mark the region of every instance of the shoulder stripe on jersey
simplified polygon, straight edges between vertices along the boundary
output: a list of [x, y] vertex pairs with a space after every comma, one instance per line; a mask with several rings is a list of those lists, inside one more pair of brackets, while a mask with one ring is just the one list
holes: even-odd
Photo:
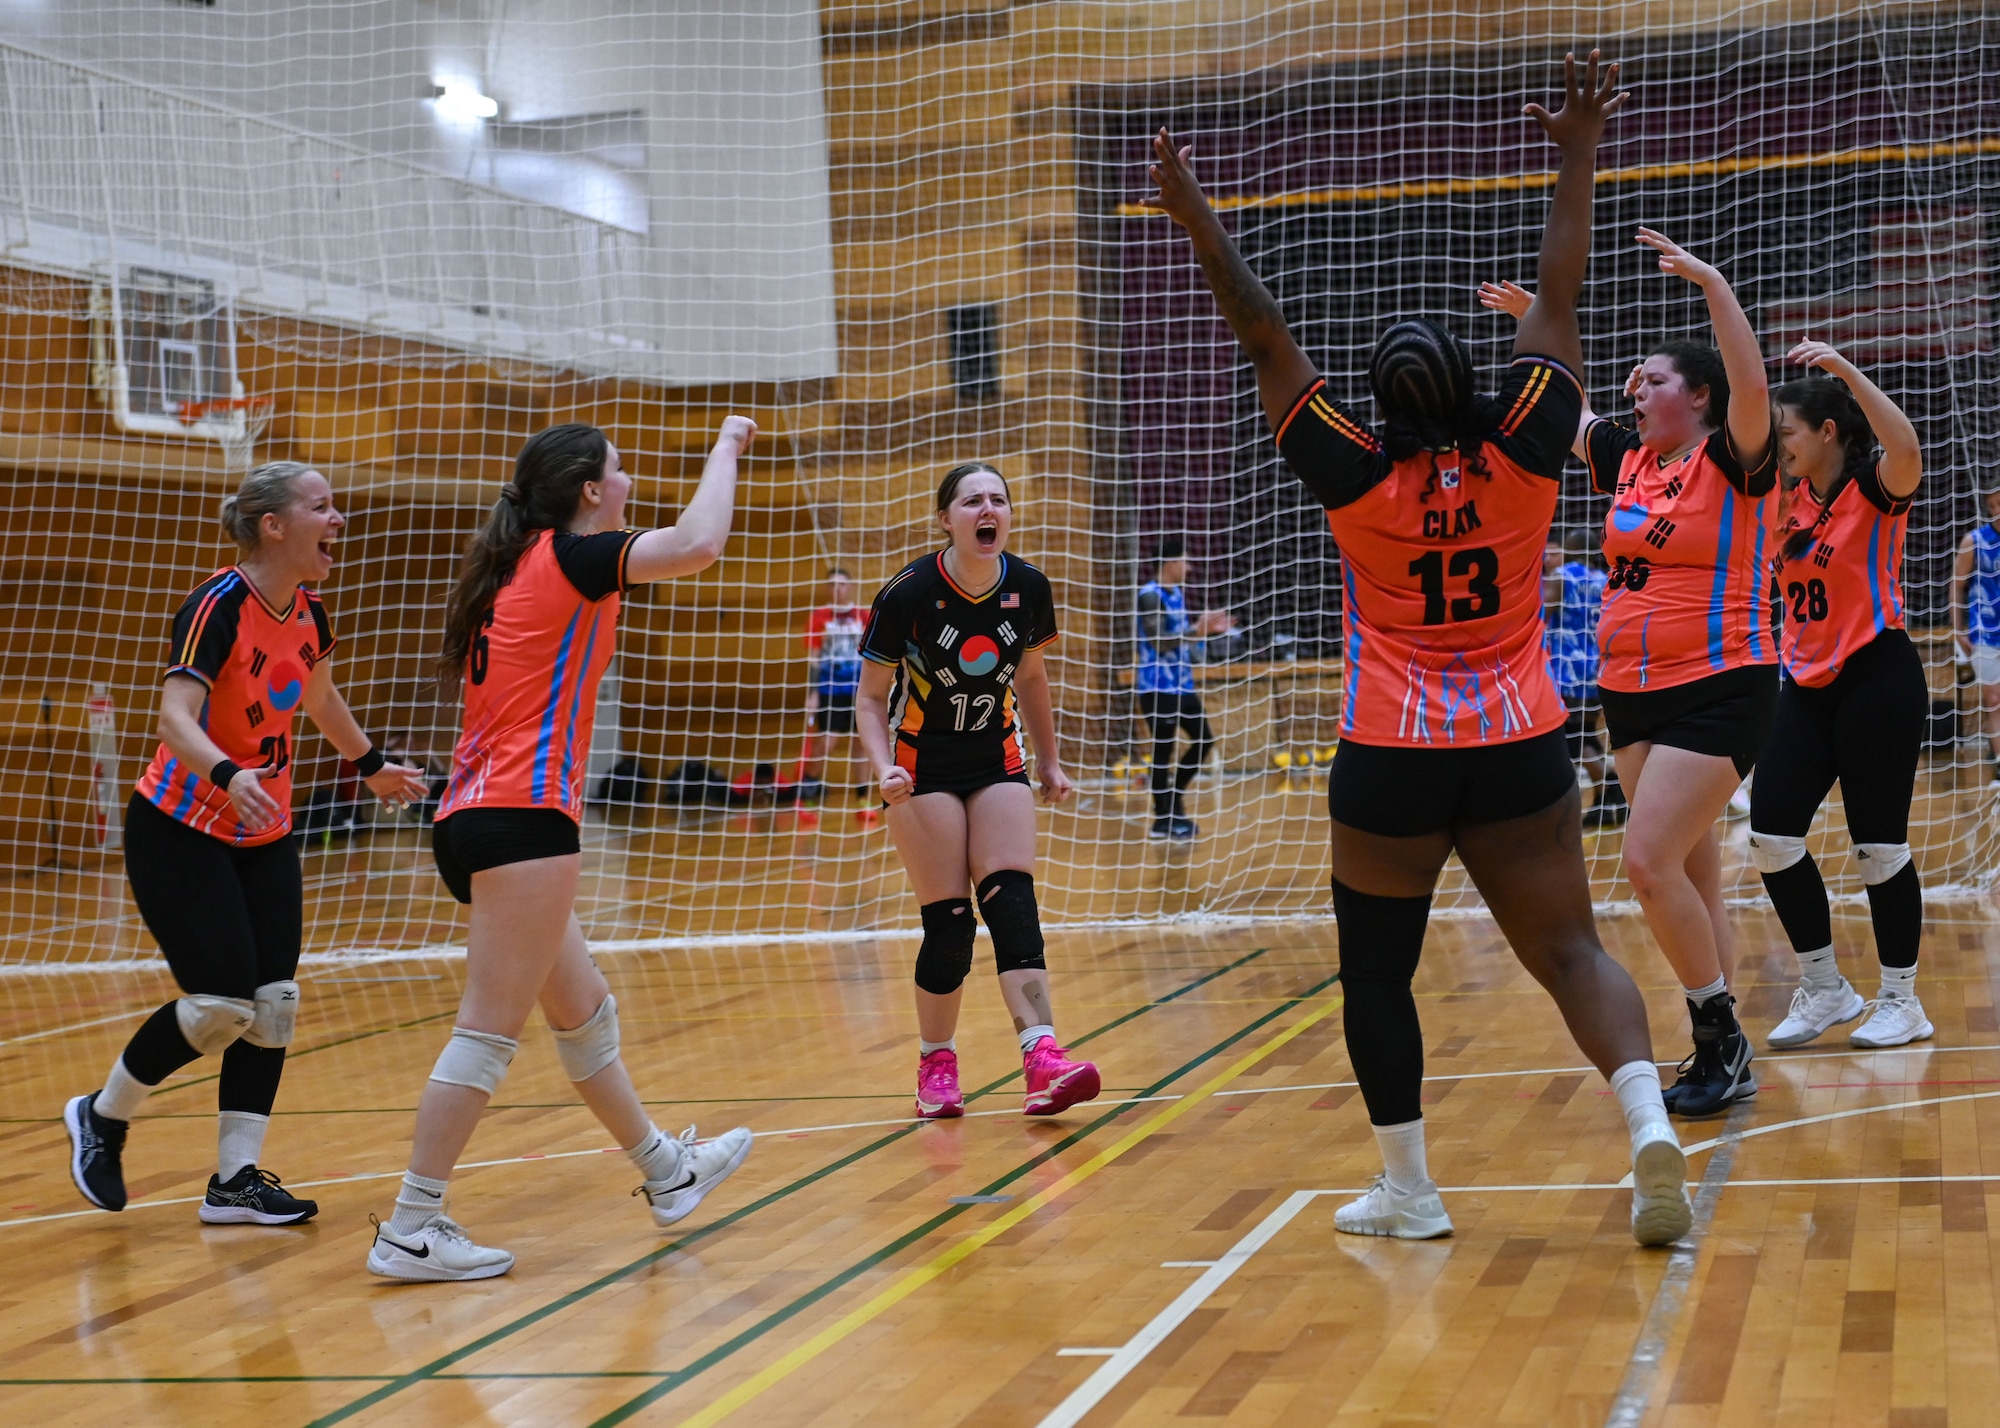
[[573, 639], [582, 612], [579, 605], [565, 631], [553, 668], [550, 686], [532, 763], [531, 798], [534, 805], [542, 806], [546, 794], [556, 718], [567, 673]]
[[638, 538], [636, 533], [622, 545], [620, 550], [617, 571], [617, 589], [622, 592], [628, 587], [627, 568], [630, 553]]
[[225, 578], [212, 588], [203, 599], [190, 626], [189, 634], [183, 645], [177, 665], [181, 667], [191, 666], [197, 648], [210, 616], [224, 594], [235, 587], [242, 577], [232, 569], [225, 573]]
[[1326, 400], [1322, 394], [1315, 394], [1310, 404], [1315, 413], [1337, 432], [1371, 452], [1379, 450], [1381, 445], [1370, 433], [1343, 415]]
[[1293, 421], [1313, 397], [1324, 389], [1324, 380], [1316, 378], [1296, 399], [1285, 418], [1280, 424], [1275, 436], [1275, 442], [1281, 445], [1285, 435]]
[[1503, 435], [1513, 435], [1549, 386], [1551, 369], [1547, 363], [1539, 363], [1500, 428]]

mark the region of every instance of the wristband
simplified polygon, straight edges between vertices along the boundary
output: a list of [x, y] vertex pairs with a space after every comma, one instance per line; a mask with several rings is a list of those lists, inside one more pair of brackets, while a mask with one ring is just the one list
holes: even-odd
[[209, 774], [210, 781], [225, 791], [229, 789], [234, 777], [242, 771], [241, 767], [231, 759], [224, 758], [213, 767]]
[[386, 762], [386, 757], [378, 748], [371, 744], [370, 749], [354, 761], [359, 776], [365, 779], [373, 776], [380, 771]]

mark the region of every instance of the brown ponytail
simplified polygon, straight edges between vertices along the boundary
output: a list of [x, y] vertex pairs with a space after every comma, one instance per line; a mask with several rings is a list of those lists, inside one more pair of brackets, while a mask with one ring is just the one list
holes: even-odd
[[610, 443], [603, 432], [593, 426], [571, 423], [548, 428], [527, 440], [517, 456], [513, 480], [505, 483], [484, 524], [468, 546], [447, 605], [444, 638], [436, 669], [440, 689], [449, 695], [458, 688], [477, 627], [486, 618], [518, 562], [542, 530], [562, 530], [574, 516], [585, 484], [601, 478]]

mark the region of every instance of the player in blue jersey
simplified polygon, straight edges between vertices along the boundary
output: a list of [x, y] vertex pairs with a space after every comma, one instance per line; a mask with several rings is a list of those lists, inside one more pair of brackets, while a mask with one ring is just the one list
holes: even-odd
[[1995, 761], [1993, 781], [2000, 785], [2000, 486], [1984, 493], [1983, 504], [1988, 520], [1967, 534], [1958, 547], [1953, 576], [1955, 632], [1959, 646], [1981, 688], [1984, 727]]
[[1589, 560], [1596, 544], [1591, 530], [1577, 529], [1549, 540], [1545, 560], [1544, 587], [1548, 650], [1552, 675], [1568, 712], [1565, 730], [1572, 760], [1582, 766], [1599, 792], [1594, 806], [1584, 813], [1584, 827], [1598, 829], [1622, 825], [1630, 809], [1615, 773], [1607, 765], [1597, 681], [1600, 661], [1597, 640], [1597, 626], [1608, 576]]
[[[1230, 618], [1225, 610], [1210, 610], [1196, 617], [1188, 612], [1182, 589], [1187, 567], [1184, 542], [1180, 536], [1167, 536], [1160, 544], [1155, 578], [1141, 587], [1138, 596], [1137, 665], [1135, 687], [1138, 711], [1148, 724], [1153, 740], [1150, 777], [1153, 813], [1149, 837], [1190, 840], [1197, 831], [1184, 806], [1185, 792], [1212, 749], [1216, 738], [1206, 717], [1194, 678], [1194, 658], [1206, 637], [1227, 632]], [[1180, 733], [1185, 733], [1188, 741], [1176, 766], [1175, 751]]]

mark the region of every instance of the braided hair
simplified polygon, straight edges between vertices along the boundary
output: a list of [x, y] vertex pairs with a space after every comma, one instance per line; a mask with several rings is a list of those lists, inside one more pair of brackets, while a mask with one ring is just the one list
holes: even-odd
[[1823, 376], [1811, 375], [1784, 383], [1771, 394], [1776, 405], [1794, 410], [1815, 430], [1832, 421], [1843, 453], [1843, 463], [1820, 506], [1820, 513], [1811, 527], [1794, 532], [1787, 540], [1781, 555], [1786, 562], [1794, 561], [1813, 545], [1830, 514], [1835, 501], [1848, 484], [1871, 469], [1877, 461], [1876, 437], [1868, 420], [1844, 384]]
[[1369, 362], [1369, 382], [1383, 419], [1383, 450], [1393, 463], [1425, 452], [1432, 456], [1431, 478], [1422, 495], [1427, 499], [1438, 483], [1436, 452], [1457, 449], [1466, 470], [1491, 480], [1481, 449], [1500, 417], [1493, 402], [1475, 392], [1473, 362], [1463, 342], [1445, 326], [1427, 319], [1410, 319], [1394, 323], [1376, 343]]

